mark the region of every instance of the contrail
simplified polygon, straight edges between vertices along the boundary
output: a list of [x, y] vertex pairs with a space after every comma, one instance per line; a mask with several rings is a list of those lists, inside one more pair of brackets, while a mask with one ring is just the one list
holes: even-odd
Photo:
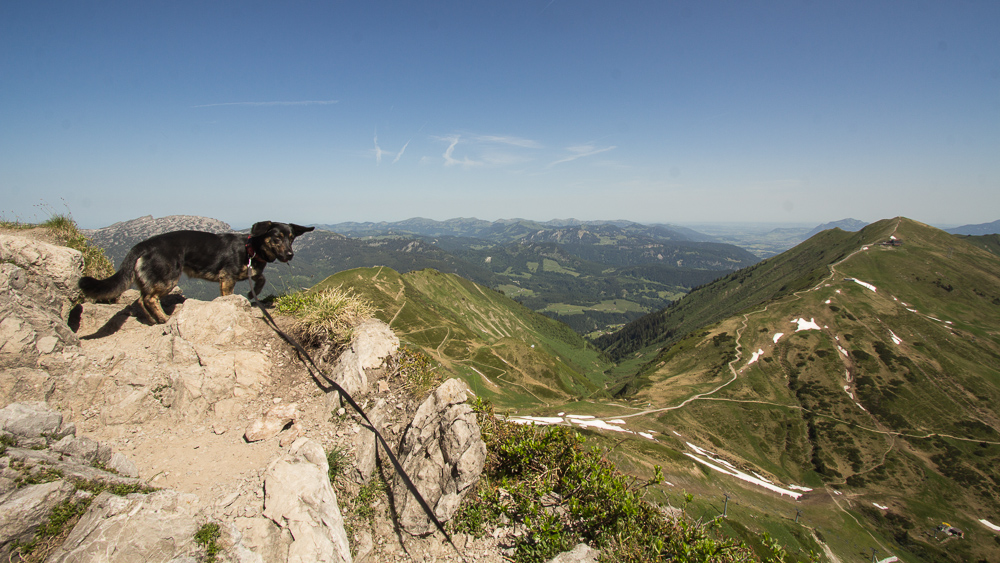
[[281, 101], [259, 102], [232, 102], [207, 104], [192, 106], [194, 108], [229, 106], [242, 106], [257, 107], [280, 106], [297, 106], [320, 105], [329, 105], [339, 103], [339, 100], [316, 100], [312, 101]]

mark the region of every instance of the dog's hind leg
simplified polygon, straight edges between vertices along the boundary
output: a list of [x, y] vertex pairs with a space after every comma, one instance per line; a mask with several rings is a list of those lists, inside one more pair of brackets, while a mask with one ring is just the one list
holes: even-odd
[[160, 298], [170, 293], [176, 285], [180, 278], [181, 272], [179, 267], [172, 267], [168, 264], [162, 263], [140, 261], [137, 271], [136, 281], [141, 294], [139, 302], [144, 311], [154, 323], [163, 324], [167, 322], [169, 318], [162, 309]]

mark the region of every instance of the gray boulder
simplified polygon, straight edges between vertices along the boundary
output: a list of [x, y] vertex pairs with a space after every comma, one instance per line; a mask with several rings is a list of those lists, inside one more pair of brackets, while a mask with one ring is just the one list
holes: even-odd
[[0, 234], [0, 261], [14, 264], [30, 273], [31, 277], [43, 278], [51, 281], [61, 297], [58, 309], [62, 318], [66, 318], [74, 303], [79, 302], [81, 294], [77, 284], [83, 270], [83, 256], [79, 251], [63, 246], [54, 245], [25, 237]]
[[[331, 372], [331, 378], [336, 382], [349, 394], [356, 399], [368, 393], [369, 385], [366, 370], [378, 368], [386, 358], [399, 348], [399, 339], [387, 324], [377, 319], [373, 319], [364, 322], [353, 329], [352, 339], [348, 347], [341, 355]], [[332, 393], [329, 395], [331, 402], [331, 408], [339, 407], [339, 393]]]
[[[358, 480], [365, 483], [369, 482], [376, 468], [377, 454], [377, 438], [374, 432], [362, 422], [361, 430], [354, 436], [355, 458], [355, 466]], [[374, 406], [366, 413], [376, 430], [385, 436], [385, 422], [388, 418], [387, 413], [388, 408], [385, 399], [378, 398]]]
[[199, 527], [196, 517], [197, 496], [169, 490], [162, 490], [147, 494], [131, 494], [126, 497], [120, 497], [104, 492], [97, 496], [60, 548], [49, 556], [46, 563], [131, 563], [139, 561], [151, 563], [165, 563], [185, 557], [193, 557], [201, 552], [194, 539]]
[[[404, 436], [399, 455], [404, 469], [441, 522], [450, 520], [469, 488], [479, 480], [486, 459], [486, 448], [474, 413], [466, 401], [469, 391], [467, 386], [458, 379], [449, 379], [431, 394], [418, 409]], [[401, 526], [412, 535], [426, 535], [437, 529], [398, 477], [392, 490], [399, 507]]]
[[60, 439], [66, 435], [63, 431], [63, 415], [59, 412], [50, 408], [45, 403], [37, 402], [30, 403], [13, 403], [0, 410], [0, 428], [22, 438], [36, 438], [45, 436], [54, 439]]
[[14, 490], [0, 497], [0, 561], [8, 561], [16, 543], [27, 543], [32, 539], [39, 526], [47, 520], [54, 507], [72, 497], [75, 487], [65, 479], [34, 485]]
[[279, 457], [272, 462], [265, 473], [265, 506], [263, 514], [279, 526], [290, 531], [293, 540], [288, 550], [287, 563], [340, 562], [351, 562], [352, 558], [342, 516], [328, 474], [329, 467], [324, 450], [319, 443], [307, 438], [300, 438], [293, 443], [288, 453]]
[[63, 374], [81, 367], [84, 361], [79, 346], [79, 340], [65, 322], [71, 304], [47, 278], [33, 274], [13, 264], [0, 263], [0, 370], [23, 367], [44, 369], [53, 374]]
[[579, 543], [572, 551], [561, 553], [546, 563], [597, 563], [599, 559], [600, 551], [594, 549], [583, 543]]

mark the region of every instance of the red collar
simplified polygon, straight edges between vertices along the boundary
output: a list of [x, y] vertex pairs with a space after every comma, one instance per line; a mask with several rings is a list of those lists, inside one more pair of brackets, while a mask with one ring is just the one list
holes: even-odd
[[245, 246], [248, 256], [249, 261], [252, 265], [255, 261], [259, 267], [266, 266], [267, 262], [259, 257], [257, 255], [256, 251], [251, 243], [252, 236], [248, 234], [247, 242], [246, 240]]

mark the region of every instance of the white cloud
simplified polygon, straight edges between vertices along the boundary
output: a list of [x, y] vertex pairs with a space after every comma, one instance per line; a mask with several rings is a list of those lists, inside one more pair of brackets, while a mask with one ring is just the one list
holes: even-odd
[[[374, 149], [376, 160], [376, 165], [380, 165], [383, 155], [392, 155], [393, 153], [383, 150], [378, 143], [377, 128], [374, 137], [374, 143], [375, 147]], [[391, 164], [398, 163], [410, 142], [409, 139], [403, 146], [397, 154], [396, 152]]]
[[448, 166], [461, 165], [466, 167], [473, 166], [478, 166], [482, 164], [481, 162], [472, 161], [468, 157], [464, 157], [463, 160], [459, 160], [453, 157], [454, 151], [460, 140], [460, 136], [455, 136], [450, 138], [443, 138], [441, 139], [451, 141], [448, 147], [442, 155], [445, 161], [445, 165]]
[[408, 140], [403, 146], [400, 150], [395, 157], [392, 162], [394, 164], [399, 161], [406, 149], [410, 141]]
[[259, 102], [235, 102], [217, 103], [197, 105], [191, 107], [196, 108], [226, 106], [268, 107], [279, 106], [299, 106], [326, 105], [337, 104], [340, 100], [313, 100], [311, 101], [281, 101]]
[[473, 136], [473, 140], [486, 143], [499, 143], [524, 148], [542, 148], [542, 146], [539, 142], [532, 140], [509, 136], [483, 135]]

